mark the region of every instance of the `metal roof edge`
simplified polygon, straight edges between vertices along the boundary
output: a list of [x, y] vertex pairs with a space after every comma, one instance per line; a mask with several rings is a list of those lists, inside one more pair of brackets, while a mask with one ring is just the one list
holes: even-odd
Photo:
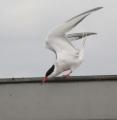
[[[58, 77], [52, 78], [47, 81], [47, 83], [65, 83], [80, 82], [97, 82], [112, 81], [117, 81], [117, 75], [89, 75], [85, 76], [71, 76], [68, 78], [62, 77]], [[25, 83], [42, 83], [42, 81], [43, 77], [23, 77], [19, 78], [0, 78], [0, 84], [10, 84]]]

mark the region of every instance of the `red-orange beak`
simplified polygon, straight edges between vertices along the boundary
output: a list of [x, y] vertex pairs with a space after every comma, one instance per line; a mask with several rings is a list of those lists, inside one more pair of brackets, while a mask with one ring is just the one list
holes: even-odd
[[48, 77], [44, 77], [42, 81], [42, 83], [45, 83], [48, 79]]

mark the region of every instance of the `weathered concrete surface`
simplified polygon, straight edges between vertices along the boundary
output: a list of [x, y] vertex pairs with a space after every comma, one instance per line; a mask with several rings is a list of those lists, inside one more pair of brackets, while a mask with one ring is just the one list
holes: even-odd
[[95, 119], [104, 118], [112, 118], [116, 119], [117, 117], [117, 83], [116, 81], [108, 82], [110, 81], [104, 82], [86, 82], [64, 83], [58, 83], [60, 84], [54, 83], [47, 83], [43, 85], [37, 83], [23, 84], [5, 84], [0, 85], [0, 120], [69, 120], [86, 119], [90, 119], [97, 118]]

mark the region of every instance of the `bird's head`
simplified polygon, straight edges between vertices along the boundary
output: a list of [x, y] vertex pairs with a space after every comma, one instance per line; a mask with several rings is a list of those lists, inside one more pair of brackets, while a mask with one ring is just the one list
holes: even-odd
[[46, 82], [48, 79], [49, 78], [57, 76], [56, 75], [56, 65], [52, 65], [47, 71], [43, 80], [43, 82]]

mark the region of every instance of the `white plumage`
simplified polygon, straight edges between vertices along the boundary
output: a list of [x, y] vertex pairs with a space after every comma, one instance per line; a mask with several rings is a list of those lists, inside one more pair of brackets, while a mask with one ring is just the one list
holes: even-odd
[[47, 42], [46, 40], [46, 45], [48, 49], [54, 52], [56, 56], [56, 60], [54, 64], [47, 72], [45, 76], [46, 80], [45, 78], [44, 81], [47, 80], [48, 77], [54, 77], [65, 71], [69, 70], [68, 76], [73, 71], [82, 63], [83, 59], [84, 46], [85, 44], [86, 39], [84, 39], [82, 43], [82, 47], [80, 49], [76, 49], [72, 43], [72, 41], [80, 39], [84, 37], [96, 34], [97, 33], [86, 32], [82, 33], [78, 33], [68, 34], [66, 33], [68, 32], [74, 28], [77, 25], [86, 17], [93, 12], [98, 10], [102, 8], [103, 7], [99, 7], [92, 9], [74, 17], [67, 21], [63, 24], [54, 29], [54, 30], [49, 34]]

